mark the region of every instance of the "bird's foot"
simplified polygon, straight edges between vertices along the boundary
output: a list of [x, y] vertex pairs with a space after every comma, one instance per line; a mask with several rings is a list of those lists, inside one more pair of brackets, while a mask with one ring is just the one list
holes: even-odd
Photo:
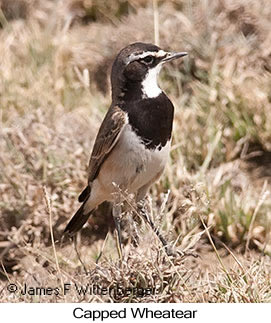
[[176, 249], [172, 246], [167, 246], [165, 247], [165, 251], [167, 255], [167, 256], [175, 258], [179, 257], [184, 258], [190, 256], [197, 258], [198, 256], [198, 254], [191, 252], [186, 252], [179, 250]]

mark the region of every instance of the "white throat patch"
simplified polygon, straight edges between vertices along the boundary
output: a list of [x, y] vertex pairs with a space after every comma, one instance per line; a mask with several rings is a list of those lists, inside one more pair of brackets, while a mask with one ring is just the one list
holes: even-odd
[[143, 96], [145, 98], [154, 98], [160, 95], [162, 91], [161, 90], [158, 85], [157, 81], [157, 77], [159, 73], [162, 66], [159, 63], [157, 66], [151, 69], [150, 69], [145, 78], [142, 82], [142, 86]]

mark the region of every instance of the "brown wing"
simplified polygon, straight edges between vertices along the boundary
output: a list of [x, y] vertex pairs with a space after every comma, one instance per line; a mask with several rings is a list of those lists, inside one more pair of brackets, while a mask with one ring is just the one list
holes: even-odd
[[98, 175], [100, 169], [103, 163], [110, 153], [117, 142], [121, 133], [128, 122], [127, 114], [123, 111], [117, 106], [112, 106], [108, 111], [102, 123], [96, 138], [93, 149], [89, 164], [89, 184], [83, 191], [78, 198], [79, 202], [83, 203], [76, 213], [72, 218], [66, 227], [64, 232], [70, 236], [74, 235], [85, 224], [89, 217], [92, 210], [85, 210], [84, 206], [88, 199], [91, 193], [91, 183]]
[[127, 114], [117, 106], [114, 106], [109, 109], [102, 123], [96, 138], [93, 149], [90, 159], [88, 168], [89, 176], [88, 180], [90, 184], [98, 175], [100, 169], [103, 163], [117, 142], [121, 133], [125, 126], [128, 122]]

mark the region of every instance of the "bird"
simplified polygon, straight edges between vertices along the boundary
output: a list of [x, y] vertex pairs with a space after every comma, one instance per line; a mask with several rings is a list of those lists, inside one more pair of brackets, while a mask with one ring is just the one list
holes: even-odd
[[[79, 196], [78, 201], [82, 204], [70, 220], [64, 231], [64, 235], [73, 236], [84, 226], [94, 209], [105, 201], [113, 202], [113, 216], [120, 245], [121, 237], [120, 224], [121, 204], [115, 194], [117, 187], [134, 194], [138, 206], [142, 206], [145, 197], [151, 185], [159, 179], [163, 172], [169, 155], [171, 142], [174, 111], [174, 107], [171, 101], [158, 85], [158, 76], [161, 69], [164, 64], [187, 55], [187, 52], [178, 52], [166, 51], [151, 43], [136, 42], [124, 47], [117, 55], [113, 63], [111, 73], [111, 88], [112, 102], [101, 124], [95, 140], [88, 167], [88, 178], [87, 185]], [[168, 255], [172, 254], [171, 249], [162, 235], [147, 215], [143, 212], [143, 217], [155, 232], [165, 248]]]

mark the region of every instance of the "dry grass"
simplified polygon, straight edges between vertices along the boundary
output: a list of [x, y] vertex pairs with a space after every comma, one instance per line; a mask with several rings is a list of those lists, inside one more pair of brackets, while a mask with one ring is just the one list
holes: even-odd
[[[126, 228], [123, 260], [119, 261], [108, 204], [99, 209], [79, 237], [78, 248], [88, 273], [86, 275], [71, 243], [59, 244], [62, 231], [68, 219], [78, 207], [76, 199], [86, 180], [86, 167], [95, 134], [110, 102], [108, 77], [112, 60], [120, 48], [134, 41], [154, 41], [153, 1], [126, 1], [122, 0], [106, 1], [71, 0], [67, 1], [15, 0], [1, 0], [0, 28], [0, 111], [1, 115], [0, 138], [0, 262], [0, 295], [3, 302], [123, 301], [129, 302], [271, 302], [270, 256], [271, 252], [271, 200], [270, 196], [271, 136], [271, 98], [270, 94], [271, 50], [271, 7], [268, 0], [254, 1], [237, 0], [201, 1], [158, 1], [159, 23], [159, 38], [155, 19], [156, 38], [163, 48], [189, 51], [189, 57], [180, 65], [168, 66], [161, 74], [162, 87], [174, 102], [176, 108], [171, 158], [162, 180], [151, 189], [149, 200], [149, 213], [170, 241], [179, 249], [195, 255], [169, 259], [164, 253], [154, 234], [139, 220], [133, 220], [129, 210], [122, 216]], [[133, 295], [79, 295], [76, 286], [89, 284], [106, 287], [136, 288]], [[21, 286], [46, 287], [59, 288], [59, 295], [41, 296], [9, 294], [6, 287], [9, 281]], [[155, 293], [142, 296], [142, 288], [155, 287]], [[64, 295], [62, 286], [71, 282], [71, 291]], [[138, 246], [134, 246], [133, 238], [139, 235]], [[94, 263], [102, 249], [103, 253], [98, 264]], [[205, 224], [210, 234], [205, 234]]]

